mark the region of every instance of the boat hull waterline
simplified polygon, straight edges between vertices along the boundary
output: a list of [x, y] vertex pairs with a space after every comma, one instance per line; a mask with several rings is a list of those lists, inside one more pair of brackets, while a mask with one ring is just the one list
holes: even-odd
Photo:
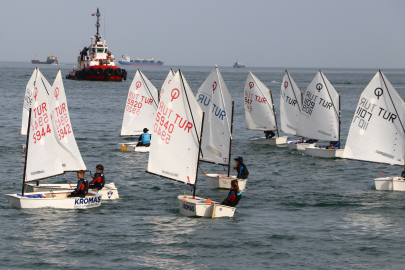
[[246, 187], [247, 179], [237, 179], [235, 175], [228, 177], [227, 174], [217, 173], [219, 174], [205, 174], [207, 183], [207, 188], [214, 189], [228, 189], [228, 191], [231, 187], [231, 181], [236, 179], [237, 180], [238, 180], [238, 185], [240, 189], [240, 190], [244, 190]]
[[215, 202], [209, 203], [205, 203], [206, 199], [201, 198], [196, 196], [193, 200], [192, 197], [188, 197], [183, 195], [178, 195], [179, 205], [179, 213], [185, 216], [205, 217], [209, 217], [213, 218], [218, 217], [233, 217], [236, 209], [237, 208], [218, 204]]
[[[55, 192], [42, 192], [26, 193], [24, 197], [20, 195], [16, 194], [6, 194], [6, 197], [12, 207], [24, 209], [46, 208], [63, 209], [86, 209], [98, 207], [101, 205], [102, 195], [98, 193], [91, 191], [83, 198], [77, 197], [66, 197], [72, 192], [66, 191], [57, 191]], [[25, 196], [31, 196], [40, 195], [41, 193], [46, 198], [30, 198]]]
[[137, 146], [137, 142], [132, 142], [134, 143], [119, 143], [119, 147], [120, 151], [127, 151], [132, 152], [130, 151], [141, 152], [149, 152], [150, 150], [150, 146]]
[[[41, 183], [37, 186], [38, 185], [28, 183], [27, 185], [26, 183], [26, 192], [30, 193], [31, 192], [42, 192], [67, 191], [71, 192], [75, 189], [75, 185], [65, 184], [45, 184]], [[98, 193], [102, 195], [102, 200], [115, 200], [119, 198], [119, 196], [117, 188], [116, 188], [114, 183], [110, 183], [104, 185], [103, 189], [96, 191], [98, 190], [90, 190], [97, 193]]]
[[289, 141], [285, 144], [288, 146], [289, 150], [292, 150], [305, 151], [305, 148], [310, 147], [315, 147], [315, 143], [297, 143], [294, 141]]
[[405, 191], [405, 178], [399, 177], [385, 177], [381, 178], [377, 178], [373, 180], [375, 180], [375, 186], [376, 190], [383, 191]]

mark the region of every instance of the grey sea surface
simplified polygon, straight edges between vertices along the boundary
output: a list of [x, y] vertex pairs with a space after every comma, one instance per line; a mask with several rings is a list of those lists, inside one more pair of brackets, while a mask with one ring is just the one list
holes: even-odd
[[[285, 147], [254, 145], [248, 140], [263, 132], [246, 130], [243, 90], [249, 69], [272, 90], [277, 114], [280, 107], [280, 90], [284, 73], [283, 68], [254, 68], [236, 69], [229, 67], [220, 67], [220, 71], [235, 102], [233, 157], [243, 156], [250, 172], [248, 190], [244, 192], [234, 217], [217, 219], [183, 217], [179, 214], [177, 197], [181, 192], [179, 188], [190, 194], [190, 188], [146, 173], [148, 153], [120, 152], [117, 144], [125, 140], [119, 136], [128, 90], [137, 66], [125, 66], [128, 72], [128, 80], [120, 83], [64, 80], [64, 84], [74, 133], [85, 163], [92, 172], [98, 163], [104, 164], [107, 181], [116, 183], [121, 198], [117, 201], [103, 202], [101, 207], [89, 210], [17, 209], [10, 207], [4, 194], [20, 192], [23, 175], [24, 155], [22, 147], [26, 137], [19, 135], [25, 87], [36, 65], [28, 63], [4, 63], [0, 64], [0, 183], [2, 188], [0, 199], [0, 269], [212, 269], [404, 269], [405, 215], [405, 192], [376, 192], [373, 179], [380, 176], [379, 169], [386, 175], [398, 175], [403, 169], [399, 167], [348, 160], [315, 158], [298, 151], [290, 151]], [[323, 72], [341, 96], [342, 124], [342, 143], [344, 146], [359, 96], [378, 70], [369, 69], [324, 69]], [[191, 88], [195, 93], [214, 67], [180, 67]], [[155, 86], [160, 88], [169, 70], [169, 66], [157, 67], [141, 67], [142, 71]], [[317, 69], [288, 69], [299, 88], [305, 89], [316, 74]], [[206, 189], [205, 176], [199, 173], [197, 195], [219, 201], [226, 197], [228, 191]], [[402, 97], [405, 97], [405, 70], [382, 70]], [[62, 64], [58, 66], [37, 65], [51, 85], [60, 67], [64, 79], [72, 65]], [[201, 164], [201, 170], [207, 173], [225, 171], [221, 166]], [[64, 176], [47, 181], [67, 182]], [[65, 177], [75, 183], [76, 176], [72, 173]]]

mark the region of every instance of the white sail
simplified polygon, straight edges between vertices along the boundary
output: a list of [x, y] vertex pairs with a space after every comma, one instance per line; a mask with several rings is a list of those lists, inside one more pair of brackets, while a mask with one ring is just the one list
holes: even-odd
[[33, 93], [30, 130], [28, 141], [28, 149], [26, 165], [26, 181], [30, 181], [44, 178], [60, 174], [64, 171], [59, 154], [56, 139], [54, 127], [53, 128], [51, 117], [51, 109], [48, 102], [48, 94], [43, 83], [40, 72], [38, 71], [36, 79], [35, 86]]
[[196, 100], [191, 90], [181, 72], [177, 72], [171, 81], [169, 85], [161, 95], [156, 119], [155, 119], [153, 128], [151, 130], [152, 137], [148, 165], [148, 172], [185, 183], [191, 184], [195, 183], [198, 158], [201, 127], [203, 113]]
[[340, 108], [339, 95], [323, 73], [319, 71], [307, 88], [305, 93], [298, 125], [297, 130], [297, 135], [309, 138], [321, 140], [334, 141], [339, 140], [340, 112]]
[[280, 114], [281, 130], [286, 133], [296, 135], [298, 123], [302, 106], [302, 96], [300, 91], [296, 84], [286, 69], [281, 87], [280, 102]]
[[59, 154], [64, 172], [65, 171], [72, 171], [87, 170], [79, 150], [74, 136], [69, 114], [65, 92], [60, 69], [56, 77], [49, 96], [49, 100], [50, 116], [52, 121], [54, 132], [58, 146], [57, 150]]
[[33, 89], [34, 91], [35, 84], [37, 77], [37, 73], [39, 73], [39, 82], [42, 83], [48, 92], [47, 93], [48, 95], [51, 88], [50, 84], [48, 82], [39, 70], [38, 68], [35, 68], [33, 73], [26, 87], [24, 102], [22, 116], [22, 123], [20, 135], [27, 135], [28, 117], [29, 113], [29, 109], [32, 103], [32, 99], [34, 94]]
[[232, 99], [218, 68], [216, 66], [199, 89], [196, 95], [196, 99], [205, 115], [204, 120], [204, 131], [201, 144], [202, 155], [199, 160], [228, 165], [229, 161], [229, 157], [231, 133], [232, 109]]
[[344, 152], [344, 158], [399, 165], [404, 165], [404, 127], [405, 113], [404, 104], [400, 96], [380, 70], [374, 77], [362, 93], [351, 124]]
[[142, 72], [138, 69], [130, 86], [125, 108], [121, 132], [120, 136], [128, 136], [141, 135], [144, 128], [152, 129], [158, 105], [158, 91]]
[[244, 95], [245, 113], [246, 119], [247, 129], [254, 130], [277, 130], [276, 120], [273, 108], [273, 102], [271, 92], [259, 79], [250, 72], [249, 73], [245, 85], [244, 91]]

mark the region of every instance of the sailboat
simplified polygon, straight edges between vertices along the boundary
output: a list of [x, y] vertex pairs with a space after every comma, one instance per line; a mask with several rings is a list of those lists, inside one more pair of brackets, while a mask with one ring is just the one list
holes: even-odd
[[[281, 130], [286, 133], [291, 134], [295, 136], [299, 136], [297, 133], [297, 128], [302, 106], [302, 94], [301, 92], [287, 70], [286, 70], [281, 87], [280, 102], [280, 114]], [[301, 140], [297, 139], [298, 140], [287, 141], [287, 145], [289, 149], [294, 150], [305, 150], [305, 147], [315, 146], [315, 143], [308, 143], [304, 141], [302, 136]]]
[[149, 155], [147, 172], [173, 181], [189, 185], [193, 188], [192, 196], [182, 195], [178, 195], [179, 212], [183, 215], [188, 216], [211, 217], [233, 217], [236, 208], [222, 205], [204, 199], [196, 196], [197, 178], [203, 128], [204, 114], [199, 105], [181, 71], [179, 70], [171, 80], [170, 82], [162, 86], [164, 90], [161, 94], [156, 118], [153, 126], [151, 147]]
[[[82, 158], [74, 136], [69, 114], [66, 97], [60, 69], [50, 90], [49, 88], [48, 104], [50, 109], [50, 116], [53, 128], [54, 128], [57, 142], [59, 147], [58, 149], [63, 168], [65, 173], [74, 172], [81, 170], [87, 171], [86, 167]], [[37, 181], [36, 183], [26, 183], [26, 192], [35, 192], [68, 190], [72, 191], [76, 186], [69, 183], [64, 184], [56, 183], [52, 183], [50, 184]], [[102, 194], [102, 200], [111, 200], [119, 198], [118, 191], [113, 182], [104, 186], [98, 193]]]
[[322, 72], [319, 71], [307, 88], [305, 94], [297, 129], [297, 134], [309, 138], [328, 141], [339, 141], [339, 149], [329, 149], [312, 146], [305, 148], [305, 153], [314, 156], [328, 158], [341, 158], [343, 154], [343, 149], [340, 149], [340, 96]]
[[[158, 91], [142, 72], [138, 69], [130, 86], [126, 103], [120, 136], [124, 136], [128, 137], [133, 136], [139, 136], [143, 133], [143, 129], [147, 128], [149, 131], [152, 127], [154, 118], [155, 118], [158, 104]], [[121, 151], [149, 152], [150, 146], [137, 146], [137, 142], [130, 142], [126, 143], [119, 143]]]
[[[405, 105], [400, 96], [385, 76], [380, 69], [373, 78], [362, 93], [359, 100], [350, 128], [343, 156], [344, 158], [386, 164], [403, 166], [405, 163], [405, 153], [404, 149], [405, 145], [405, 128], [404, 124], [405, 112]], [[375, 184], [376, 190], [384, 190], [405, 191], [405, 179], [401, 177], [384, 177], [375, 179]]]
[[100, 206], [102, 195], [90, 190], [84, 198], [71, 197], [67, 197], [71, 192], [66, 190], [41, 192], [25, 193], [26, 182], [36, 181], [64, 174], [67, 169], [72, 169], [77, 165], [85, 165], [80, 163], [81, 157], [75, 157], [67, 158], [63, 150], [67, 151], [61, 143], [56, 139], [59, 135], [52, 121], [52, 111], [49, 103], [47, 90], [41, 80], [40, 72], [37, 72], [35, 83], [34, 94], [27, 121], [27, 138], [26, 143], [27, 147], [25, 157], [22, 191], [22, 194], [6, 194], [6, 197], [12, 207], [23, 208], [43, 208], [45, 207], [63, 209], [91, 208]]
[[[201, 144], [201, 154], [200, 161], [220, 165], [227, 166], [227, 173], [207, 174], [203, 173], [207, 176], [207, 188], [222, 188], [229, 189], [231, 186], [231, 181], [236, 179], [236, 175], [230, 176], [231, 160], [232, 135], [233, 121], [234, 103], [219, 70], [216, 66], [201, 86], [196, 95], [196, 99], [205, 115], [204, 120], [204, 131]], [[240, 179], [238, 183], [241, 190], [245, 188], [247, 179]]]
[[262, 137], [251, 139], [252, 143], [261, 144], [279, 145], [287, 143], [287, 136], [280, 137], [277, 122], [272, 95], [271, 91], [254, 75], [249, 71], [244, 90], [244, 99], [247, 130], [277, 131], [277, 137], [269, 139]]

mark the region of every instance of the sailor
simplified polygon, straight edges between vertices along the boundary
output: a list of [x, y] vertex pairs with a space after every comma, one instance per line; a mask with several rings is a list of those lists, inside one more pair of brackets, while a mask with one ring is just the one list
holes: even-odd
[[237, 172], [237, 178], [240, 179], [248, 179], [249, 172], [246, 166], [243, 162], [243, 158], [241, 157], [239, 157], [234, 159], [237, 165], [238, 166], [234, 166], [234, 168]]
[[274, 137], [276, 135], [274, 131], [264, 131], [265, 137], [266, 139], [270, 139]]
[[77, 185], [76, 189], [69, 195], [66, 197], [80, 197], [84, 198], [85, 196], [88, 192], [89, 184], [87, 180], [85, 179], [84, 178], [84, 172], [85, 171], [81, 170], [77, 172], [77, 178], [79, 179]]
[[94, 179], [89, 183], [89, 189], [95, 189], [100, 190], [104, 187], [105, 183], [105, 177], [103, 172], [104, 166], [100, 164], [96, 166], [96, 173], [94, 176], [90, 176]]
[[401, 176], [403, 178], [405, 178], [405, 165], [403, 165], [404, 169], [404, 171], [402, 171]]
[[144, 128], [143, 131], [144, 133], [140, 135], [138, 144], [136, 145], [139, 146], [150, 146], [151, 140], [151, 134], [148, 133], [149, 130], [146, 128]]
[[330, 141], [329, 146], [326, 147], [326, 149], [338, 149], [340, 148], [340, 144], [339, 141]]
[[238, 203], [241, 197], [242, 193], [242, 191], [240, 191], [238, 184], [238, 180], [232, 180], [231, 182], [231, 186], [230, 191], [228, 194], [227, 198], [224, 199], [221, 204], [233, 207], [235, 207]]

